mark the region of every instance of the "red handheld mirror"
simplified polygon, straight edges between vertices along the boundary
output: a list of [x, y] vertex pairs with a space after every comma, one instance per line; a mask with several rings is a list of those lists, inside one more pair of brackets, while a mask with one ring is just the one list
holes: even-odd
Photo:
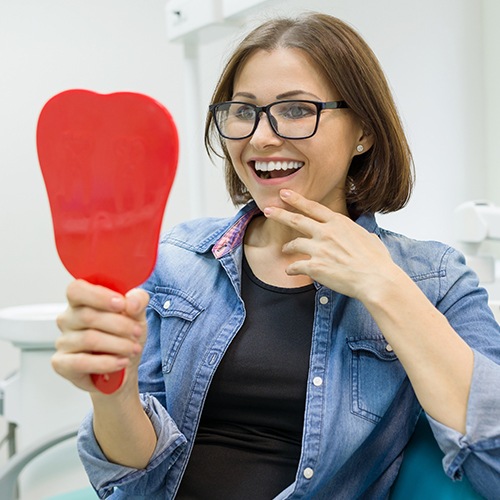
[[[107, 287], [123, 294], [145, 281], [152, 271], [156, 260], [159, 235], [165, 207], [176, 172], [178, 157], [178, 135], [172, 116], [160, 103], [142, 94], [123, 92], [104, 95], [85, 90], [68, 90], [54, 96], [42, 108], [37, 127], [37, 144], [38, 156], [49, 200], [57, 250], [63, 264], [74, 277]], [[124, 370], [110, 374], [91, 376], [96, 388], [107, 394], [116, 391], [123, 382]]]

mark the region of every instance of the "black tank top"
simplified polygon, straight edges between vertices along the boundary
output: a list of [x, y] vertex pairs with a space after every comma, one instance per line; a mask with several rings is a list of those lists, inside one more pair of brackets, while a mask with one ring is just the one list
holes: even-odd
[[288, 289], [267, 285], [254, 276], [248, 264], [244, 258], [242, 281], [242, 295], [247, 313], [245, 321], [220, 363], [209, 389], [192, 453], [176, 500], [270, 500], [294, 481], [300, 456], [315, 299], [314, 285]]

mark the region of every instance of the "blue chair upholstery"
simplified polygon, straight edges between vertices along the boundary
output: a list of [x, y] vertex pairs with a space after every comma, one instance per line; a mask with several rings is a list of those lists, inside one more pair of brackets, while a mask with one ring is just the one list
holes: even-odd
[[437, 445], [426, 417], [423, 413], [417, 424], [416, 428], [405, 453], [400, 471], [390, 495], [390, 500], [479, 500], [483, 498], [473, 490], [469, 482], [465, 477], [462, 481], [453, 481], [445, 473], [442, 466], [443, 453]]
[[98, 498], [97, 495], [93, 489], [89, 487], [90, 488], [86, 488], [67, 493], [49, 497], [44, 500], [95, 500]]

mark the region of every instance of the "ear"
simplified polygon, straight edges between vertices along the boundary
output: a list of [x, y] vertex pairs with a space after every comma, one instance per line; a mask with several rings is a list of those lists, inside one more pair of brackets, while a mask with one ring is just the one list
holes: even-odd
[[373, 134], [368, 131], [363, 129], [360, 134], [356, 143], [355, 151], [355, 155], [357, 155], [365, 153], [371, 149], [374, 143], [374, 138]]

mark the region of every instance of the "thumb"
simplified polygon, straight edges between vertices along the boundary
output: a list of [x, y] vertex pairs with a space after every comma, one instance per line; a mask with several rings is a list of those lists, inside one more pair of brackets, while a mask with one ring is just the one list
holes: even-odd
[[125, 296], [126, 300], [126, 304], [125, 311], [128, 316], [134, 319], [143, 320], [145, 316], [145, 310], [149, 302], [149, 294], [145, 290], [139, 289], [131, 289]]

